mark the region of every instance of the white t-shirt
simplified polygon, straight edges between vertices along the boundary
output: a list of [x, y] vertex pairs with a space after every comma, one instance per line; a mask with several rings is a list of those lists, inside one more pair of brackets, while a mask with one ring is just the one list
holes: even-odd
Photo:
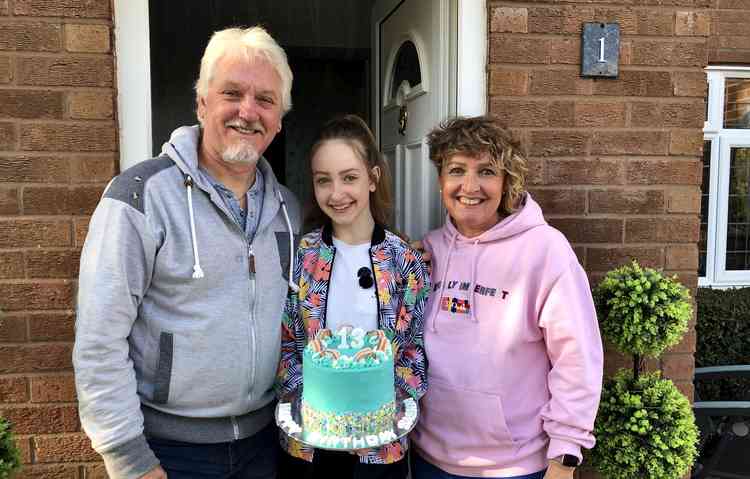
[[[333, 237], [333, 241], [336, 251], [332, 269], [327, 301], [326, 322], [326, 328], [335, 331], [339, 327], [345, 325], [362, 328], [366, 331], [378, 329], [376, 294], [370, 256], [370, 243], [351, 245]], [[366, 289], [361, 287], [357, 273], [363, 266], [370, 270], [373, 281], [373, 285]]]

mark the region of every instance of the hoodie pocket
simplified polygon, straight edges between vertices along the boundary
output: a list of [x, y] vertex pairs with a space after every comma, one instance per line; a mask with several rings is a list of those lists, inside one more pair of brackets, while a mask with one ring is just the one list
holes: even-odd
[[422, 400], [422, 413], [420, 421], [418, 440], [419, 447], [431, 456], [445, 463], [466, 466], [483, 466], [497, 464], [513, 457], [517, 451], [518, 447], [512, 436], [506, 423], [501, 398], [497, 395], [455, 388], [436, 382], [430, 377], [429, 388]]
[[174, 338], [172, 333], [162, 332], [160, 336], [159, 347], [159, 355], [154, 382], [154, 389], [153, 402], [157, 404], [165, 404], [168, 402], [172, 372], [174, 352]]

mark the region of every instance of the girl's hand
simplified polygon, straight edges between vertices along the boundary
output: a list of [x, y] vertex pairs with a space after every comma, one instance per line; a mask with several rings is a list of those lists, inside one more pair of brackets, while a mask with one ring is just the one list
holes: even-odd
[[574, 477], [575, 467], [570, 467], [562, 465], [561, 463], [555, 460], [550, 460], [546, 473], [543, 479], [573, 479]]

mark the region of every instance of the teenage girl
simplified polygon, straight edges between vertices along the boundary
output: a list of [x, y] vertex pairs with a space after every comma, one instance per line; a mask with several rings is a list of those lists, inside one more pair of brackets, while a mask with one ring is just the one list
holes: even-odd
[[[391, 201], [387, 167], [365, 122], [356, 115], [346, 115], [329, 121], [325, 124], [311, 150], [310, 165], [316, 203], [307, 221], [316, 228], [303, 237], [297, 250], [282, 327], [281, 358], [278, 375], [278, 394], [283, 396], [302, 386], [302, 350], [321, 328], [335, 330], [344, 324], [368, 330], [382, 329], [393, 342], [397, 397], [411, 396], [417, 401], [426, 391], [426, 366], [423, 338], [423, 314], [430, 287], [427, 268], [419, 253], [388, 229]], [[382, 478], [404, 479], [407, 475], [407, 438], [375, 449], [360, 450], [355, 453], [314, 450], [280, 433], [282, 446], [287, 453], [281, 460], [280, 477], [336, 477], [357, 479]]]

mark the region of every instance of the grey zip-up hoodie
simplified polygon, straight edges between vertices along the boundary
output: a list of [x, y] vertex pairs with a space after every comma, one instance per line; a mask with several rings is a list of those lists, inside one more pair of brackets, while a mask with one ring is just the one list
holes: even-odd
[[197, 172], [200, 129], [196, 126], [178, 128], [164, 146], [161, 157], [140, 163], [112, 179], [93, 215], [81, 258], [75, 344], [73, 356], [81, 422], [95, 449], [102, 455], [111, 478], [139, 478], [159, 463], [145, 440], [146, 435], [195, 443], [215, 443], [248, 437], [266, 426], [272, 419], [273, 384], [279, 359], [281, 316], [288, 285], [287, 280], [300, 223], [299, 205], [290, 192], [278, 183], [265, 158], [257, 163], [265, 181], [265, 195], [257, 232], [251, 245], [214, 187], [201, 181]]

